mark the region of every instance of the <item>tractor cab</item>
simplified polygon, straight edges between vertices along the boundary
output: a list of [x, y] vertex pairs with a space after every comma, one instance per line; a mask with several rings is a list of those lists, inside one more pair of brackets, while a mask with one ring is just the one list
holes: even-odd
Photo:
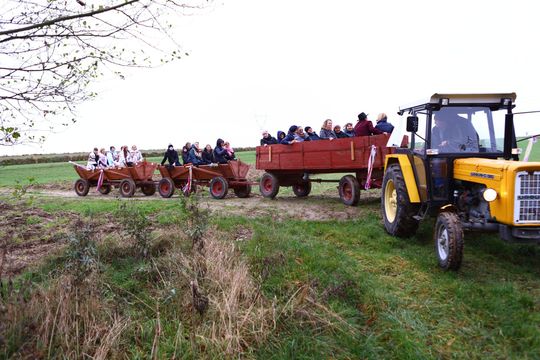
[[395, 236], [407, 237], [414, 234], [420, 221], [430, 216], [437, 217], [434, 236], [439, 265], [444, 269], [457, 270], [461, 264], [463, 247], [463, 231], [496, 231], [503, 240], [540, 243], [540, 163], [519, 161], [512, 111], [516, 97], [515, 93], [497, 94], [435, 94], [427, 100], [399, 108], [398, 114], [404, 117], [402, 124], [397, 124], [387, 146], [396, 146], [396, 152], [386, 157], [381, 204], [386, 231]]

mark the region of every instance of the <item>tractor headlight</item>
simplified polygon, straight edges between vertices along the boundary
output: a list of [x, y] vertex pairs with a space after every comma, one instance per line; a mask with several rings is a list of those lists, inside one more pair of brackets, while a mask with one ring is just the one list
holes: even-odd
[[488, 188], [487, 188], [483, 191], [482, 195], [485, 201], [490, 202], [494, 201], [497, 197], [497, 193], [494, 189]]

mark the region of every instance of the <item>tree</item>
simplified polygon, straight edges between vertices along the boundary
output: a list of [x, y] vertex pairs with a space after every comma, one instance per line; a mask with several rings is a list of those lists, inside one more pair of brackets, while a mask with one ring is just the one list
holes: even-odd
[[148, 67], [168, 62], [188, 54], [182, 51], [171, 34], [173, 22], [177, 16], [190, 15], [208, 6], [209, 0], [157, 0], [5, 0], [0, 9], [2, 16], [0, 23], [0, 145], [7, 146], [25, 142], [43, 141], [43, 131], [49, 131], [76, 121], [74, 112], [78, 104], [95, 96], [89, 85], [98, 78], [109, 72], [123, 78], [121, 70], [127, 67]]

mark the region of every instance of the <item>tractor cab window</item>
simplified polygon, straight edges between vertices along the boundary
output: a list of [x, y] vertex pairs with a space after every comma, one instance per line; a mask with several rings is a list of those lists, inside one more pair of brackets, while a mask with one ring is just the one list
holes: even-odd
[[494, 152], [502, 151], [503, 142], [502, 137], [498, 140], [495, 134], [493, 115], [490, 109], [485, 107], [445, 107], [433, 112], [433, 117], [431, 133], [431, 149], [438, 149], [439, 153]]

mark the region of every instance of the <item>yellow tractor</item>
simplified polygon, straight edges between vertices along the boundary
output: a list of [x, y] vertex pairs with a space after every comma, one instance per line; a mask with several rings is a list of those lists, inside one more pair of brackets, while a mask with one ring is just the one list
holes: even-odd
[[498, 232], [500, 237], [506, 241], [540, 243], [540, 162], [520, 162], [514, 127], [514, 112], [515, 93], [502, 94], [435, 94], [425, 101], [400, 108], [398, 115], [407, 115], [406, 132], [410, 134], [410, 139], [397, 131], [392, 134], [389, 145], [397, 144], [396, 152], [386, 157], [381, 204], [385, 228], [389, 234], [400, 237], [406, 237], [414, 235], [421, 220], [431, 216], [436, 217], [433, 239], [439, 266], [445, 270], [458, 270], [462, 262], [464, 242], [464, 231], [485, 231]]

